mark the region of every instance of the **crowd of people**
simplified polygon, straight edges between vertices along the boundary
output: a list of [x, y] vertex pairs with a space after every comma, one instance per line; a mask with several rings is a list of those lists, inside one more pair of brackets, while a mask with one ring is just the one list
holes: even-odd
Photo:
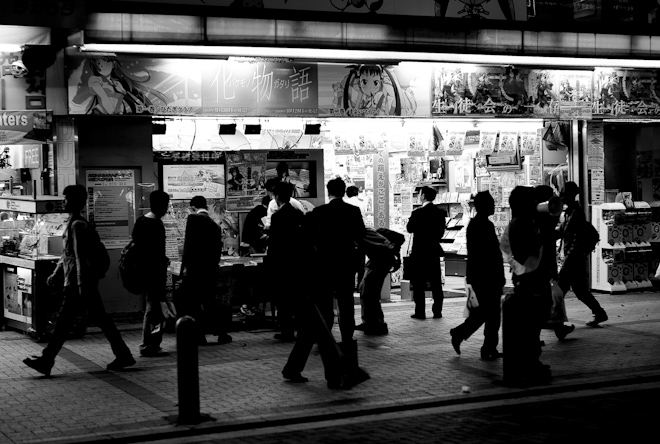
[[[391, 230], [366, 227], [353, 190], [339, 177], [327, 182], [329, 202], [305, 213], [303, 206], [293, 198], [293, 185], [273, 178], [266, 183], [268, 194], [246, 217], [243, 234], [253, 253], [263, 254], [267, 281], [284, 282], [290, 279], [292, 249], [305, 260], [297, 262], [297, 285], [272, 285], [272, 303], [276, 306], [279, 330], [274, 339], [295, 343], [281, 374], [291, 382], [307, 382], [302, 373], [314, 344], [318, 345], [329, 389], [347, 389], [370, 378], [358, 365], [356, 329], [368, 335], [387, 335], [389, 331], [380, 303], [382, 286], [389, 273], [401, 267], [400, 251], [406, 237]], [[450, 330], [450, 341], [458, 355], [462, 344], [484, 324], [484, 340], [480, 355], [485, 361], [501, 358], [498, 348], [502, 309], [507, 312], [502, 333], [505, 348], [505, 378], [518, 382], [548, 381], [551, 376], [550, 368], [541, 362], [540, 330], [550, 328], [561, 341], [575, 328], [565, 324], [564, 295], [571, 287], [578, 298], [592, 310], [595, 318], [587, 324], [593, 327], [609, 319], [590, 291], [586, 263], [593, 247], [584, 234], [588, 224], [578, 200], [579, 190], [575, 183], [568, 182], [558, 198], [550, 187], [515, 187], [510, 196], [512, 220], [499, 240], [489, 216], [495, 213], [494, 198], [486, 191], [474, 195], [475, 214], [467, 228], [467, 257], [466, 291], [475, 297], [466, 320]], [[84, 306], [108, 339], [116, 358], [106, 368], [118, 371], [137, 363], [105, 309], [98, 291], [98, 277], [92, 272], [94, 259], [89, 244], [96, 231], [80, 214], [88, 198], [84, 187], [77, 185], [64, 188], [65, 209], [70, 215], [64, 234], [64, 250], [48, 285], [62, 285], [65, 297], [52, 338], [41, 355], [25, 359], [24, 364], [48, 376], [80, 307]], [[220, 227], [208, 214], [206, 198], [196, 195], [190, 202], [180, 275], [181, 283], [174, 300], [178, 317], [188, 315], [196, 320], [198, 345], [208, 345], [207, 334], [215, 335], [220, 345], [233, 341], [227, 330], [232, 317], [231, 308], [219, 303], [216, 292], [222, 244]], [[161, 219], [167, 212], [170, 197], [161, 190], [150, 194], [151, 211], [137, 219], [131, 238], [141, 251], [145, 284], [145, 307], [140, 357], [160, 357], [168, 354], [161, 347], [167, 306], [165, 285], [169, 261], [165, 253], [165, 229]], [[412, 248], [406, 267], [413, 289], [414, 311], [410, 317], [417, 321], [426, 319], [425, 292], [429, 286], [433, 295], [432, 318], [442, 318], [443, 294], [440, 264], [443, 251], [440, 243], [445, 229], [446, 212], [433, 204], [437, 191], [424, 186], [419, 194], [424, 204], [412, 212], [406, 227], [411, 236]], [[356, 325], [353, 294], [359, 282], [362, 324]], [[503, 299], [505, 283], [505, 261], [512, 272], [513, 291]], [[341, 341], [337, 343], [331, 331], [335, 318], [336, 303]]]

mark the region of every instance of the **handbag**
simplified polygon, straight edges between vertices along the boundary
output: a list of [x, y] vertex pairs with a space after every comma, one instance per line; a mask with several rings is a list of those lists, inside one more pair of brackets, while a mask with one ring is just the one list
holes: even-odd
[[565, 305], [565, 295], [559, 285], [557, 281], [553, 280], [551, 284], [552, 304], [550, 314], [549, 323], [563, 323], [568, 321]]
[[466, 304], [463, 314], [466, 319], [469, 315], [471, 310], [479, 307], [479, 303], [475, 292], [472, 286], [466, 283], [465, 285], [466, 297], [467, 295]]
[[408, 250], [405, 257], [404, 255], [402, 262], [403, 274], [403, 280], [413, 280], [413, 271], [415, 268], [413, 257], [410, 253], [413, 237], [412, 234], [409, 241]]

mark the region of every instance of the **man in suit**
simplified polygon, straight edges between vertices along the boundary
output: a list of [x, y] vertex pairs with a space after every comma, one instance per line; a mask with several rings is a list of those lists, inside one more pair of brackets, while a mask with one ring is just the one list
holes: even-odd
[[267, 262], [275, 286], [275, 300], [281, 332], [275, 335], [275, 339], [283, 341], [294, 341], [295, 319], [294, 310], [296, 306], [294, 298], [296, 297], [295, 292], [287, 283], [297, 259], [294, 253], [301, 238], [301, 230], [304, 214], [289, 203], [293, 192], [293, 185], [286, 182], [278, 182], [273, 189], [274, 198], [278, 206], [278, 210], [272, 215], [268, 241]]
[[343, 198], [345, 194], [346, 186], [343, 180], [339, 178], [328, 181], [327, 188], [330, 202], [314, 209], [310, 215], [310, 219], [313, 241], [318, 251], [322, 268], [325, 272], [319, 283], [320, 289], [330, 292], [336, 299], [339, 312], [339, 324], [342, 340], [346, 344], [352, 343], [353, 333], [355, 328], [353, 291], [354, 289], [356, 244], [360, 243], [365, 235], [365, 226], [359, 208], [345, 202]]
[[207, 345], [204, 328], [203, 315], [212, 323], [213, 334], [218, 335], [218, 344], [225, 344], [232, 341], [231, 336], [226, 333], [227, 323], [226, 314], [219, 307], [216, 298], [216, 287], [219, 276], [219, 267], [222, 249], [222, 231], [220, 227], [210, 216], [208, 212], [206, 199], [202, 196], [194, 196], [189, 203], [193, 212], [187, 218], [182, 263], [182, 271], [185, 300], [180, 301], [182, 314], [191, 316], [198, 322], [198, 345]]
[[433, 188], [426, 186], [421, 189], [421, 194], [423, 201], [422, 207], [413, 211], [407, 225], [407, 231], [413, 234], [413, 242], [411, 254], [414, 269], [411, 281], [413, 288], [413, 297], [415, 304], [415, 311], [411, 318], [421, 320], [426, 319], [425, 308], [425, 296], [426, 282], [430, 282], [434, 302], [432, 308], [434, 318], [441, 318], [444, 298], [440, 267], [440, 258], [444, 253], [440, 243], [444, 233], [446, 212], [433, 204], [437, 193]]

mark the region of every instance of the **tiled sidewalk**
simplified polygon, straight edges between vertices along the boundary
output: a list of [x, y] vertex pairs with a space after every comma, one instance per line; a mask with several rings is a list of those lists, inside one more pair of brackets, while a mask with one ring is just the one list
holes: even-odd
[[[275, 342], [272, 330], [233, 332], [234, 342], [228, 345], [204, 347], [199, 349], [201, 410], [216, 420], [194, 427], [211, 429], [223, 425], [282, 420], [317, 415], [346, 414], [359, 411], [433, 402], [463, 402], [491, 395], [522, 396], [534, 390], [505, 388], [501, 383], [502, 363], [480, 361], [479, 354], [482, 338], [481, 331], [462, 345], [463, 354], [457, 357], [449, 342], [449, 329], [462, 322], [463, 297], [445, 300], [444, 319], [411, 320], [412, 304], [406, 301], [383, 304], [391, 334], [381, 337], [368, 337], [357, 331], [361, 364], [373, 378], [349, 391], [333, 391], [326, 388], [319, 356], [314, 351], [304, 373], [311, 381], [305, 384], [286, 384], [280, 374], [292, 345]], [[42, 346], [15, 332], [1, 332], [0, 337], [0, 442], [80, 441], [185, 431], [188, 427], [174, 425], [170, 419], [178, 414], [177, 401], [175, 337], [167, 334], [163, 347], [173, 355], [161, 358], [140, 358], [135, 368], [119, 373], [105, 371], [105, 365], [113, 359], [109, 346], [101, 334], [95, 333], [67, 342], [57, 361], [50, 379], [41, 378], [21, 363], [23, 358], [40, 352]], [[660, 295], [653, 292], [614, 296], [601, 294], [598, 298], [611, 318], [602, 328], [589, 328], [583, 324], [592, 317], [587, 308], [574, 298], [567, 298], [567, 310], [577, 329], [566, 342], [559, 343], [550, 330], [541, 335], [546, 342], [541, 359], [552, 366], [554, 379], [549, 389], [647, 376], [660, 376]], [[140, 329], [123, 326], [123, 336], [133, 351], [140, 342]], [[462, 393], [462, 386], [470, 386], [470, 393]]]

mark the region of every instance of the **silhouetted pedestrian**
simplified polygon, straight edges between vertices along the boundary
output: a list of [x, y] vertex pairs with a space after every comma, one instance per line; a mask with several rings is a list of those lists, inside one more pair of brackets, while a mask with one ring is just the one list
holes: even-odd
[[56, 282], [64, 282], [64, 298], [52, 337], [40, 356], [35, 356], [22, 360], [27, 366], [49, 377], [56, 357], [60, 351], [70, 331], [77, 313], [83, 308], [88, 312], [92, 320], [102, 331], [108, 340], [116, 359], [107, 365], [107, 370], [121, 370], [135, 364], [136, 362], [112, 320], [105, 311], [102, 299], [98, 291], [98, 277], [94, 271], [94, 261], [98, 259], [92, 255], [91, 246], [93, 242], [97, 242], [98, 235], [90, 224], [80, 214], [87, 201], [87, 190], [81, 185], [69, 185], [63, 190], [65, 209], [69, 216], [63, 236], [64, 250], [54, 272], [47, 280], [48, 285], [52, 285]]
[[466, 231], [468, 253], [465, 283], [475, 292], [479, 306], [471, 309], [468, 318], [460, 325], [450, 331], [452, 345], [459, 355], [461, 342], [468, 339], [484, 323], [484, 341], [481, 350], [481, 358], [485, 360], [493, 360], [500, 356], [497, 347], [499, 341], [500, 311], [501, 298], [505, 281], [502, 253], [493, 223], [487, 218], [494, 213], [494, 200], [488, 191], [478, 192], [474, 199], [474, 204], [477, 214], [469, 223]]
[[440, 258], [444, 253], [440, 243], [445, 230], [446, 211], [439, 208], [433, 203], [437, 193], [433, 188], [426, 186], [421, 189], [421, 194], [423, 201], [422, 207], [413, 211], [406, 227], [408, 232], [413, 234], [411, 257], [412, 261], [413, 275], [411, 279], [413, 290], [413, 299], [415, 303], [415, 311], [411, 318], [421, 320], [426, 319], [425, 306], [425, 299], [426, 283], [430, 282], [433, 299], [432, 313], [434, 318], [442, 318], [442, 312], [444, 296], [442, 285], [442, 279], [440, 265]]

